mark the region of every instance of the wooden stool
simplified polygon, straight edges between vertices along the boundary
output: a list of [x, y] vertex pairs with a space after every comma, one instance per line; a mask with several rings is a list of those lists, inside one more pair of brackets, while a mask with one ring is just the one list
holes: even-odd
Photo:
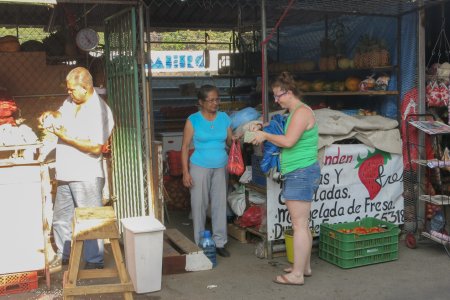
[[[98, 294], [109, 293], [123, 293], [125, 299], [133, 299], [132, 292], [134, 290], [128, 273], [125, 267], [118, 239], [119, 233], [114, 211], [112, 207], [95, 207], [93, 208], [76, 208], [73, 223], [73, 231], [71, 251], [68, 271], [64, 272], [63, 285], [63, 295], [64, 299], [72, 299], [78, 295]], [[79, 270], [84, 240], [109, 239], [116, 266], [116, 268], [83, 270]], [[103, 284], [84, 286], [77, 286], [77, 280], [83, 279], [106, 278], [112, 277], [119, 277], [121, 283], [111, 284]]]

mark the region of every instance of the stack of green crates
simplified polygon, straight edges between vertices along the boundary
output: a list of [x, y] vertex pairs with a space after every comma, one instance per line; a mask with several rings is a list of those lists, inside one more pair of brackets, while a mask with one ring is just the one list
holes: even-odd
[[[395, 260], [398, 258], [398, 242], [400, 230], [397, 225], [374, 218], [367, 217], [359, 221], [339, 224], [321, 224], [320, 231], [319, 257], [324, 260], [343, 268], [350, 268]], [[344, 229], [353, 229], [360, 226], [368, 228], [373, 227], [381, 227], [386, 231], [375, 233], [361, 234], [349, 233], [345, 233], [338, 231]]]

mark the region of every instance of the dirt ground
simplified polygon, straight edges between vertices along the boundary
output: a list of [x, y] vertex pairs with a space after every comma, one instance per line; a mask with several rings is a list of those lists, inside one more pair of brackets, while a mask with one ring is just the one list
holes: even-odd
[[[312, 257], [313, 276], [306, 279], [305, 286], [282, 286], [271, 282], [275, 276], [282, 273], [282, 269], [288, 265], [286, 257], [275, 258], [271, 260], [256, 258], [255, 253], [255, 243], [242, 244], [230, 237], [228, 247], [232, 257], [226, 258], [218, 257], [218, 265], [213, 270], [162, 276], [162, 291], [145, 294], [134, 294], [135, 299], [251, 299], [259, 300], [268, 299], [390, 299], [425, 299], [430, 300], [439, 299], [450, 299], [450, 258], [446, 253], [443, 246], [428, 240], [420, 240], [417, 249], [413, 250], [405, 247], [403, 242], [399, 242], [399, 260], [351, 269], [342, 269], [320, 259], [315, 247]], [[31, 292], [7, 296], [0, 296], [0, 300], [9, 299], [23, 300], [27, 299], [52, 300], [62, 299], [61, 273], [52, 276], [52, 286], [50, 290], [46, 290], [44, 278], [40, 278], [38, 289]], [[171, 223], [166, 227], [175, 227], [192, 239], [192, 230], [191, 223], [186, 214], [175, 213], [171, 217]], [[104, 295], [80, 297], [77, 299], [122, 299], [121, 295], [115, 294], [102, 294]], [[106, 265], [111, 264], [110, 252], [106, 250]]]

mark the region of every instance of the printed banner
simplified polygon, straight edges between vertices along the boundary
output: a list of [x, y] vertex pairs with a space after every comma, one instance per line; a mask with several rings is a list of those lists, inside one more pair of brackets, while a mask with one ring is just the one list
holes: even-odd
[[205, 59], [203, 51], [151, 51], [151, 68], [153, 73], [178, 72], [218, 71], [219, 54], [230, 53], [225, 50], [209, 50], [210, 61], [209, 68], [205, 68]]
[[[326, 148], [321, 171], [321, 180], [320, 185], [314, 196], [310, 216], [310, 226], [315, 236], [319, 235], [321, 223], [332, 223], [351, 222], [366, 217], [373, 217], [397, 224], [403, 224], [403, 163], [401, 155], [387, 153], [361, 144], [343, 145], [335, 144]], [[269, 240], [284, 239], [284, 230], [291, 227], [291, 221], [287, 207], [281, 197], [280, 183], [267, 179], [267, 231]]]

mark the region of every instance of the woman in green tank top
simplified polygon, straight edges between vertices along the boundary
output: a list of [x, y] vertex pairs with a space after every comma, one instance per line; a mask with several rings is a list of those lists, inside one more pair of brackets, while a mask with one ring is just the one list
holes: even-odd
[[263, 131], [256, 131], [253, 144], [258, 145], [265, 141], [269, 141], [281, 148], [281, 172], [284, 178], [283, 183], [282, 196], [288, 208], [290, 215], [294, 232], [294, 262], [293, 266], [284, 270], [287, 274], [277, 276], [273, 281], [279, 284], [304, 285], [304, 278], [312, 275], [310, 260], [312, 241], [312, 236], [309, 227], [309, 219], [312, 200], [320, 180], [320, 168], [317, 160], [318, 150], [318, 128], [313, 111], [301, 101], [301, 93], [297, 88], [293, 77], [287, 72], [283, 72], [272, 84], [275, 102], [290, 112], [282, 135], [271, 134]]

